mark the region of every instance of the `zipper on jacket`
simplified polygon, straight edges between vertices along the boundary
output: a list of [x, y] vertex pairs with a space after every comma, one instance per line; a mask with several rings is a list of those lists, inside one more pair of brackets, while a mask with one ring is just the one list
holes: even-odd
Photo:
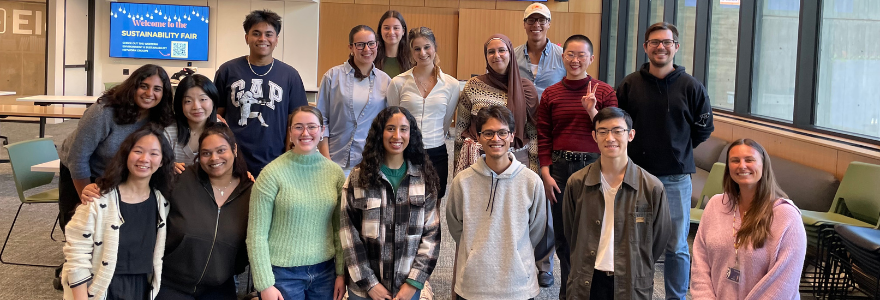
[[211, 247], [203, 272], [194, 287], [193, 292], [194, 293], [195, 293], [197, 289], [199, 284], [203, 278], [207, 270], [213, 251], [216, 241], [219, 224], [220, 213], [222, 207], [218, 207], [217, 212], [215, 223], [215, 228]]
[[[233, 200], [235, 200], [233, 196], [237, 197], [239, 195], [231, 195], [222, 205], [217, 208], [217, 213], [215, 223], [215, 228], [214, 232], [210, 251], [202, 273], [199, 279], [196, 283], [193, 289], [194, 294], [197, 290], [198, 286], [203, 278], [206, 272], [212, 256], [214, 247], [216, 243], [217, 235], [219, 227], [219, 220], [222, 207]], [[203, 184], [203, 188], [211, 197], [214, 203], [217, 203], [213, 195], [212, 191], [207, 190], [207, 189]]]

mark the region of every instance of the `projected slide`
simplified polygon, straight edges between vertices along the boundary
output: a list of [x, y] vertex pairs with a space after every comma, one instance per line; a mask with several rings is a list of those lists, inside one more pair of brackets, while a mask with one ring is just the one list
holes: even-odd
[[186, 6], [112, 2], [110, 17], [110, 57], [204, 61], [208, 61], [209, 27], [209, 8], [204, 6]]

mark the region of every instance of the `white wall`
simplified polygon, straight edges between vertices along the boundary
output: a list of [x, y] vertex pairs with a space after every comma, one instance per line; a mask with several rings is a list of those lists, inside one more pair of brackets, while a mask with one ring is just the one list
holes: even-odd
[[[317, 89], [318, 26], [319, 10], [319, 3], [296, 1], [220, 0], [126, 0], [132, 2], [186, 5], [208, 5], [210, 9], [209, 61], [193, 61], [193, 67], [198, 67], [198, 73], [213, 79], [216, 69], [223, 63], [233, 58], [247, 55], [249, 51], [244, 39], [245, 32], [242, 26], [245, 17], [250, 11], [260, 9], [269, 9], [282, 15], [282, 28], [279, 38], [279, 42], [274, 52], [274, 57], [296, 68], [302, 77], [305, 89]], [[133, 71], [144, 64], [152, 63], [163, 66], [170, 75], [187, 66], [187, 61], [142, 59], [109, 58], [109, 19], [104, 17], [109, 15], [110, 1], [104, 0], [96, 0], [95, 74], [94, 89], [96, 95], [104, 90], [103, 82], [119, 82], [126, 79], [128, 75], [123, 75], [122, 69]]]

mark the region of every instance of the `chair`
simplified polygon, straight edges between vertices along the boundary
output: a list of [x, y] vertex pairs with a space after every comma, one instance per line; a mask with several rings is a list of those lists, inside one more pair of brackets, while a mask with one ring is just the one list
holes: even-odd
[[847, 275], [856, 284], [852, 285], [866, 294], [874, 297], [874, 299], [880, 298], [880, 230], [841, 224], [837, 224], [835, 229], [847, 251], [849, 260], [843, 262], [848, 264]]
[[726, 164], [715, 162], [712, 167], [704, 185], [699, 199], [695, 207], [690, 210], [690, 222], [693, 224], [699, 224], [702, 216], [705, 205], [712, 196], [723, 193], [723, 177]]
[[[13, 220], [2, 247], [0, 250], [0, 263], [14, 265], [42, 267], [50, 267], [55, 268], [59, 264], [51, 265], [17, 263], [4, 261], [2, 257], [22, 207], [25, 204], [50, 203], [57, 203], [59, 200], [59, 192], [57, 188], [29, 196], [25, 196], [25, 191], [51, 183], [54, 177], [54, 173], [34, 172], [30, 170], [31, 166], [42, 163], [58, 159], [58, 155], [54, 143], [51, 139], [44, 138], [34, 140], [20, 142], [5, 146], [9, 154], [10, 162], [17, 192], [21, 203]], [[49, 237], [51, 237], [54, 232], [58, 220], [57, 216]]]
[[123, 82], [104, 82], [105, 91], [109, 90], [114, 87], [122, 83]]

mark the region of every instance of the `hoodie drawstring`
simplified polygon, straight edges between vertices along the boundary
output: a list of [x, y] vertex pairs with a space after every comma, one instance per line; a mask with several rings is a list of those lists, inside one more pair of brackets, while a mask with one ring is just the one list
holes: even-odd
[[494, 210], [494, 200], [496, 195], [498, 184], [498, 179], [496, 179], [496, 176], [493, 172], [492, 177], [492, 181], [491, 190], [492, 192], [490, 196], [489, 203], [488, 201], [486, 210], [490, 212], [490, 216]]

